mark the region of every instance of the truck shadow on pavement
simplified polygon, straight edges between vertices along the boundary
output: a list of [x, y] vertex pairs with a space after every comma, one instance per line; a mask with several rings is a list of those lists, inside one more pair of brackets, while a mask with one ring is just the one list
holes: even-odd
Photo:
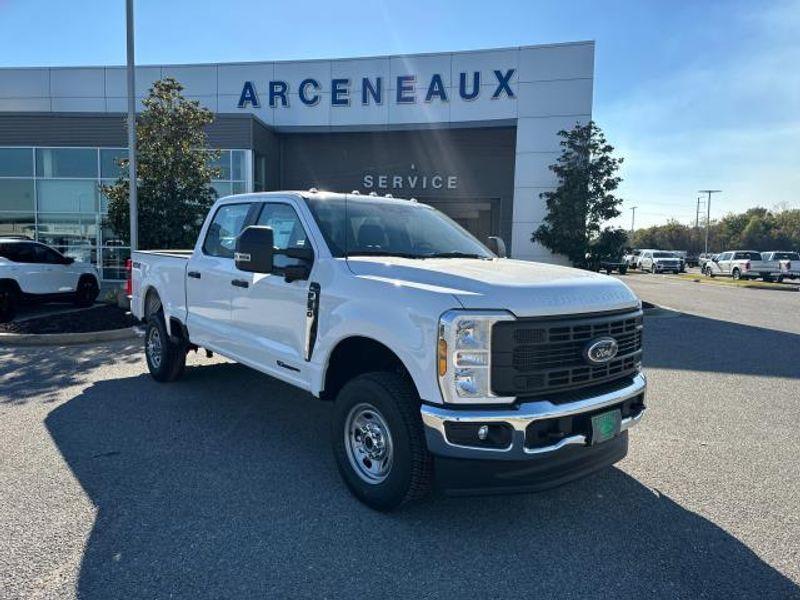
[[[644, 363], [647, 367], [773, 377], [800, 378], [800, 335], [794, 333], [736, 323], [676, 312], [659, 308], [656, 314], [645, 313]], [[649, 340], [658, 340], [658, 344], [650, 344]]]
[[566, 597], [798, 597], [800, 589], [726, 531], [614, 468], [573, 484], [540, 494], [470, 498], [435, 497], [391, 514], [379, 514], [357, 503], [340, 481], [329, 449], [328, 420], [330, 407], [291, 387], [235, 364], [191, 367], [182, 382], [159, 386], [146, 375], [98, 382], [51, 412], [45, 422], [51, 437], [98, 511], [85, 548], [76, 592], [84, 599], [144, 598], [355, 597]]

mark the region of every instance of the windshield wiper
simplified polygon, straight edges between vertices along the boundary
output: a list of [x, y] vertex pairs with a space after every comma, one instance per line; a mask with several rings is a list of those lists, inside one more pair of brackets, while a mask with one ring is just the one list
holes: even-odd
[[425, 258], [461, 258], [484, 259], [488, 259], [489, 257], [482, 255], [474, 253], [454, 252], [442, 252], [440, 253], [427, 254], [422, 257]]
[[353, 251], [346, 254], [345, 258], [363, 256], [376, 256], [397, 257], [413, 259], [419, 259], [427, 257], [418, 254], [399, 252], [380, 250], [360, 250], [358, 251]]

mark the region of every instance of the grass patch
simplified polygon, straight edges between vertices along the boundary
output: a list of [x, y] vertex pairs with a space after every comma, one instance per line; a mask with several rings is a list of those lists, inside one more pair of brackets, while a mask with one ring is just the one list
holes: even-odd
[[699, 283], [724, 285], [738, 287], [756, 289], [768, 289], [784, 291], [800, 291], [800, 287], [791, 284], [741, 279], [737, 281], [729, 277], [721, 277], [719, 276], [712, 278], [703, 275], [683, 273], [672, 276], [679, 279]]

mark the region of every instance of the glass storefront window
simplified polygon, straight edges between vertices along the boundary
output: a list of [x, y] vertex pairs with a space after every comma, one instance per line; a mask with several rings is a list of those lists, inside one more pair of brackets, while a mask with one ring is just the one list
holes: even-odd
[[33, 157], [32, 148], [0, 148], [0, 177], [33, 177]]
[[226, 196], [231, 195], [232, 191], [232, 183], [226, 182], [215, 181], [211, 184], [217, 193], [217, 197], [220, 198]]
[[87, 148], [36, 148], [36, 177], [55, 178], [61, 177], [68, 178], [98, 178], [97, 149]]
[[232, 182], [232, 194], [239, 194], [246, 193], [246, 183], [244, 182], [234, 181], [236, 182]]
[[246, 152], [239, 150], [233, 150], [231, 153], [231, 175], [230, 179], [242, 181], [245, 180], [245, 168]]
[[125, 267], [125, 262], [130, 256], [130, 248], [119, 246], [106, 246], [101, 248], [101, 261], [99, 265], [101, 270], [101, 278], [109, 280], [123, 280], [127, 278], [127, 273]]
[[231, 152], [227, 150], [224, 150], [219, 153], [219, 158], [209, 161], [210, 167], [221, 169], [215, 180], [231, 180]]
[[26, 235], [33, 238], [35, 234], [35, 218], [33, 212], [6, 212], [0, 211], [0, 236], [5, 235]]
[[98, 180], [54, 180], [39, 180], [37, 184], [38, 206], [39, 212], [57, 212], [96, 213], [98, 209]]
[[101, 178], [108, 178], [115, 180], [121, 175], [127, 175], [127, 170], [120, 167], [118, 163], [119, 160], [128, 158], [128, 153], [127, 149], [100, 149], [100, 174]]
[[0, 179], [0, 211], [28, 211], [32, 212], [35, 210], [34, 193], [34, 184], [33, 179]]
[[[127, 148], [36, 148], [0, 147], [0, 235], [25, 235], [52, 246], [75, 259], [96, 264], [105, 279], [125, 279], [124, 263], [130, 252], [126, 242], [107, 226], [108, 199], [100, 193], [99, 186], [113, 184], [123, 172], [116, 161], [127, 157]], [[212, 184], [219, 197], [247, 192], [248, 161], [252, 155], [248, 150], [220, 150], [220, 157], [211, 164], [220, 168], [220, 176]], [[263, 159], [260, 170], [258, 162], [254, 166], [261, 177], [265, 177], [266, 163]], [[263, 180], [255, 189], [265, 189]]]
[[38, 239], [44, 243], [60, 247], [66, 247], [72, 245], [96, 245], [97, 240], [98, 218], [97, 214], [39, 213], [37, 223]]

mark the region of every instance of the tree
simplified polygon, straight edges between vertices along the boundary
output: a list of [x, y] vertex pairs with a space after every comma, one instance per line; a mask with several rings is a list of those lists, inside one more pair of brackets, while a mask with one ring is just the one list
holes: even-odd
[[543, 223], [532, 235], [532, 241], [540, 243], [555, 253], [566, 255], [575, 266], [583, 265], [592, 242], [600, 233], [602, 225], [606, 220], [620, 216], [619, 204], [623, 201], [613, 194], [621, 182], [616, 173], [623, 159], [612, 156], [614, 148], [608, 144], [602, 130], [591, 120], [585, 125], [577, 124], [571, 131], [560, 130], [562, 154], [550, 168], [558, 177], [558, 185], [555, 190], [542, 193], [540, 197], [546, 201], [547, 213]]
[[[219, 157], [219, 152], [208, 149], [205, 127], [213, 121], [213, 112], [201, 107], [198, 102], [186, 100], [182, 95], [183, 86], [173, 78], [165, 78], [154, 83], [147, 98], [143, 99], [144, 111], [137, 117], [137, 155], [139, 244], [141, 248], [184, 248], [193, 246], [204, 218], [217, 196], [210, 182], [220, 172], [210, 164]], [[119, 237], [129, 243], [129, 180], [127, 176], [128, 159], [119, 162], [125, 173], [113, 185], [101, 186], [101, 190], [109, 199], [108, 224]]]

